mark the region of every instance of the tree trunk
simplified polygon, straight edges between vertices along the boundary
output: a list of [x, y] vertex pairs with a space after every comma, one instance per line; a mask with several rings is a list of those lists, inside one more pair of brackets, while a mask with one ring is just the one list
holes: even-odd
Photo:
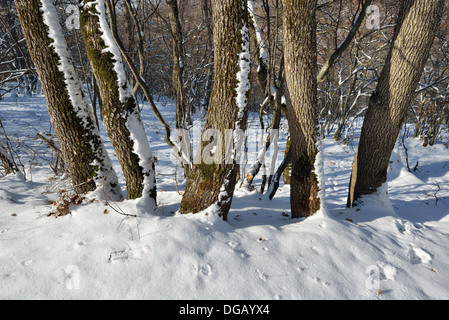
[[[121, 199], [121, 193], [116, 176], [100, 137], [90, 110], [87, 104], [75, 105], [77, 101], [74, 96], [79, 95], [78, 100], [85, 97], [80, 85], [76, 83], [77, 75], [73, 72], [67, 72], [70, 66], [69, 61], [65, 61], [63, 56], [54, 47], [55, 40], [49, 37], [49, 28], [44, 21], [43, 12], [43, 3], [38, 0], [20, 1], [15, 1], [16, 6], [29, 50], [39, 75], [47, 101], [47, 107], [51, 122], [60, 145], [63, 157], [74, 185], [75, 192], [82, 193], [94, 190], [103, 183], [100, 179], [106, 179], [110, 185], [104, 185], [104, 190], [115, 200]], [[59, 48], [65, 44], [65, 39], [60, 29], [60, 34], [54, 29], [55, 36], [62, 38]], [[70, 93], [67, 88], [71, 86]], [[60, 67], [65, 71], [60, 71]]]
[[84, 0], [80, 18], [83, 37], [90, 62], [97, 81], [102, 102], [102, 115], [104, 124], [121, 166], [126, 182], [128, 199], [145, 198], [150, 198], [154, 206], [156, 203], [156, 189], [153, 159], [141, 120], [138, 105], [130, 84], [126, 78], [120, 51], [113, 39], [106, 19], [105, 4], [104, 0], [99, 1]]
[[313, 215], [320, 207], [320, 200], [318, 196], [318, 178], [314, 171], [315, 160], [317, 155], [317, 128], [318, 124], [317, 107], [317, 82], [316, 73], [317, 65], [316, 24], [315, 15], [317, 4], [317, 0], [283, 0], [284, 12], [284, 49], [286, 80], [288, 91], [287, 99], [292, 103], [287, 103], [287, 116], [290, 132], [292, 156], [291, 193], [291, 202], [292, 218], [303, 217]]
[[201, 0], [201, 8], [203, 15], [203, 22], [206, 26], [206, 30], [207, 44], [205, 50], [207, 50], [209, 53], [205, 55], [205, 60], [208, 66], [206, 74], [203, 97], [204, 97], [201, 101], [201, 116], [205, 115], [209, 106], [213, 83], [214, 73], [214, 68], [213, 59], [214, 55], [213, 32], [213, 26], [211, 10], [211, 0]]
[[173, 63], [172, 80], [173, 90], [175, 94], [176, 102], [176, 129], [186, 129], [186, 121], [191, 123], [190, 116], [187, 112], [187, 102], [185, 98], [183, 81], [184, 65], [184, 61], [183, 38], [181, 24], [179, 19], [178, 0], [165, 0], [169, 8], [169, 18], [173, 43], [172, 47]]
[[100, 111], [102, 105], [101, 98], [99, 95], [99, 89], [94, 75], [92, 74], [91, 79], [92, 77], [92, 87], [93, 91], [92, 106], [92, 113], [98, 129], [99, 127], [99, 123], [97, 109], [97, 105], [100, 107]]
[[[225, 147], [217, 149], [215, 163], [207, 164], [201, 157], [205, 151], [210, 149], [211, 144], [217, 142], [212, 139], [202, 143], [196, 158], [196, 164], [190, 172], [186, 189], [181, 204], [180, 213], [196, 213], [205, 209], [214, 204], [218, 204], [220, 214], [225, 221], [230, 208], [239, 169], [238, 159], [234, 156], [238, 153], [239, 144], [236, 133], [239, 129], [245, 132], [248, 113], [247, 107], [249, 87], [249, 50], [248, 27], [248, 12], [245, 0], [212, 0], [212, 8], [214, 27], [214, 38], [215, 50], [214, 54], [215, 68], [214, 85], [203, 133], [209, 133], [208, 129], [218, 130], [215, 139], [222, 139], [226, 136], [226, 130], [233, 132], [228, 138], [232, 139], [232, 151]], [[222, 140], [217, 144], [226, 145]]]
[[5, 172], [6, 175], [16, 173], [14, 172], [18, 171], [12, 160], [10, 158], [6, 149], [0, 144], [0, 161], [2, 164], [4, 168]]
[[393, 44], [387, 57], [386, 63], [379, 80], [376, 90], [371, 96], [368, 109], [365, 117], [358, 149], [355, 156], [350, 183], [347, 207], [355, 205], [362, 195], [371, 194], [377, 191], [379, 187], [387, 181], [387, 171], [391, 154], [408, 108], [423, 71], [424, 66], [426, 62], [439, 24], [441, 12], [444, 5], [444, 0], [403, 0], [393, 39]]
[[[274, 52], [271, 57], [269, 52], [271, 52], [270, 47], [275, 46], [271, 43], [265, 44], [260, 27], [257, 21], [257, 17], [255, 13], [255, 5], [253, 0], [247, 2], [253, 25], [252, 30], [255, 35], [255, 46], [259, 51], [258, 59], [257, 78], [260, 89], [264, 93], [265, 99], [260, 108], [260, 117], [261, 129], [263, 129], [263, 111], [268, 104], [272, 105], [273, 111], [271, 126], [271, 130], [279, 130], [282, 113], [281, 111], [283, 107], [282, 100], [284, 93], [285, 82], [284, 61], [283, 54], [280, 59], [280, 66], [277, 77], [269, 65], [269, 61], [273, 61], [275, 57]], [[270, 135], [265, 138], [265, 142], [258, 154], [255, 161], [250, 167], [245, 179], [244, 186], [250, 189], [253, 181], [265, 163], [265, 155], [272, 143]], [[265, 190], [266, 176], [262, 175], [261, 193]], [[265, 8], [268, 25], [270, 22], [269, 5]], [[274, 171], [273, 173], [273, 167], [268, 178], [268, 183], [270, 184]], [[267, 31], [267, 38], [271, 39], [270, 28]], [[274, 36], [277, 40], [277, 31]], [[274, 94], [271, 93], [274, 88]]]

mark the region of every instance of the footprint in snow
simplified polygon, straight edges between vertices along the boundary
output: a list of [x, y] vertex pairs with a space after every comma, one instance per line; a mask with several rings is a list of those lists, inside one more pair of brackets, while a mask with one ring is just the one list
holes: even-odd
[[228, 244], [227, 245], [232, 248], [230, 249], [232, 250], [236, 249], [239, 245], [239, 243], [234, 241], [230, 241], [226, 243]]
[[432, 259], [431, 255], [422, 249], [420, 248], [413, 247], [413, 245], [410, 245], [410, 248], [408, 252], [410, 260], [413, 264], [425, 263], [429, 263]]
[[31, 264], [32, 264], [33, 260], [31, 259], [29, 260], [23, 261], [22, 264], [23, 266], [27, 266]]
[[208, 276], [212, 273], [212, 269], [210, 265], [209, 264], [205, 264], [200, 267], [200, 271], [202, 275], [207, 276]]
[[395, 220], [395, 225], [398, 231], [402, 234], [410, 234], [412, 229], [415, 227], [410, 223], [411, 222], [400, 220]]
[[323, 280], [318, 277], [313, 277], [312, 279], [316, 282], [320, 284], [325, 287], [327, 287], [331, 284], [328, 282]]
[[387, 263], [380, 261], [379, 260], [377, 264], [379, 268], [379, 275], [381, 280], [395, 280], [395, 278], [397, 274], [397, 269], [391, 265]]
[[246, 253], [244, 249], [242, 249], [240, 243], [239, 243], [235, 241], [230, 241], [226, 243], [230, 248], [229, 250], [238, 254], [242, 257], [240, 258], [249, 258], [250, 255]]
[[266, 276], [265, 272], [262, 271], [258, 269], [255, 270], [261, 280], [265, 281], [267, 280], [267, 276]]

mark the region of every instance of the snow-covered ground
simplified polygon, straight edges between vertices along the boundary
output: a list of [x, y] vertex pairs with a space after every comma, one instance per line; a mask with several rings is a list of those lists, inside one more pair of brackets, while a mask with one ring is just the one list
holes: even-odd
[[[339, 144], [330, 138], [323, 141], [326, 206], [312, 218], [290, 219], [289, 187], [282, 184], [272, 202], [256, 191], [237, 189], [227, 223], [205, 212], [195, 215], [178, 215], [177, 211], [185, 183], [180, 169], [163, 140], [163, 131], [148, 107], [144, 107], [143, 117], [153, 153], [157, 158], [158, 210], [153, 213], [138, 212], [134, 201], [111, 203], [97, 201], [70, 206], [71, 214], [63, 217], [47, 216], [52, 208], [51, 203], [60, 197], [60, 190], [70, 190], [70, 183], [63, 177], [55, 177], [47, 162], [54, 161], [54, 155], [36, 136], [37, 132], [51, 133], [44, 97], [10, 98], [0, 101], [0, 116], [26, 170], [26, 181], [20, 175], [0, 177], [0, 299], [311, 299], [449, 299], [449, 148], [440, 141], [433, 146], [424, 148], [417, 139], [405, 138], [411, 169], [419, 162], [417, 171], [410, 173], [405, 168], [405, 155], [403, 145], [399, 142], [391, 159], [388, 187], [389, 200], [383, 196], [372, 196], [365, 199], [365, 205], [356, 209], [345, 209], [350, 171], [357, 140], [353, 147]], [[159, 103], [162, 112], [171, 122], [174, 118], [173, 105]], [[123, 185], [123, 179], [111, 145], [105, 142]], [[280, 150], [282, 154], [285, 144], [285, 131], [281, 135]], [[104, 129], [101, 135], [107, 140]]]

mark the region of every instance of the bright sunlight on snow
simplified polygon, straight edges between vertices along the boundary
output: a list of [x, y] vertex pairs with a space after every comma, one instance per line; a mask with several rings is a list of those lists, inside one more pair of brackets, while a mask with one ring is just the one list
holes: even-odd
[[[330, 137], [321, 141], [325, 182], [325, 206], [311, 218], [291, 220], [290, 213], [289, 186], [282, 183], [272, 202], [259, 192], [240, 188], [236, 190], [227, 223], [207, 212], [180, 216], [177, 212], [185, 185], [182, 171], [164, 140], [163, 129], [145, 104], [142, 115], [154, 156], [158, 159], [156, 165], [158, 208], [154, 213], [140, 212], [135, 201], [111, 202], [100, 201], [87, 194], [81, 204], [70, 204], [70, 214], [63, 216], [49, 215], [54, 203], [65, 193], [71, 197], [68, 177], [54, 175], [48, 164], [54, 162], [54, 153], [35, 137], [37, 133], [52, 134], [44, 97], [6, 97], [1, 102], [2, 121], [9, 138], [17, 149], [25, 176], [19, 174], [0, 177], [0, 299], [186, 299], [348, 299], [449, 299], [449, 265], [449, 148], [439, 140], [433, 146], [423, 147], [421, 141], [408, 137], [398, 142], [391, 159], [387, 186], [388, 196], [379, 194], [364, 198], [364, 206], [347, 210], [346, 201], [350, 173], [359, 132], [358, 128], [352, 145], [339, 144]], [[103, 128], [101, 133], [124, 190], [124, 180], [117, 160]], [[282, 160], [287, 132], [280, 132], [278, 164]], [[166, 119], [173, 120], [174, 106], [163, 100]], [[250, 115], [250, 126], [257, 126], [259, 115]], [[404, 144], [407, 148], [409, 165], [417, 171], [406, 169]]]

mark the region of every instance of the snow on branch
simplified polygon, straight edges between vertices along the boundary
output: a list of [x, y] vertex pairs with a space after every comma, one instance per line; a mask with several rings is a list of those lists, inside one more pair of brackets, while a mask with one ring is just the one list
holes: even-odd
[[265, 65], [266, 67], [268, 64], [268, 54], [266, 49], [266, 45], [264, 40], [262, 34], [255, 12], [255, 4], [253, 0], [248, 0], [248, 10], [252, 20], [256, 36], [259, 52], [259, 57]]

